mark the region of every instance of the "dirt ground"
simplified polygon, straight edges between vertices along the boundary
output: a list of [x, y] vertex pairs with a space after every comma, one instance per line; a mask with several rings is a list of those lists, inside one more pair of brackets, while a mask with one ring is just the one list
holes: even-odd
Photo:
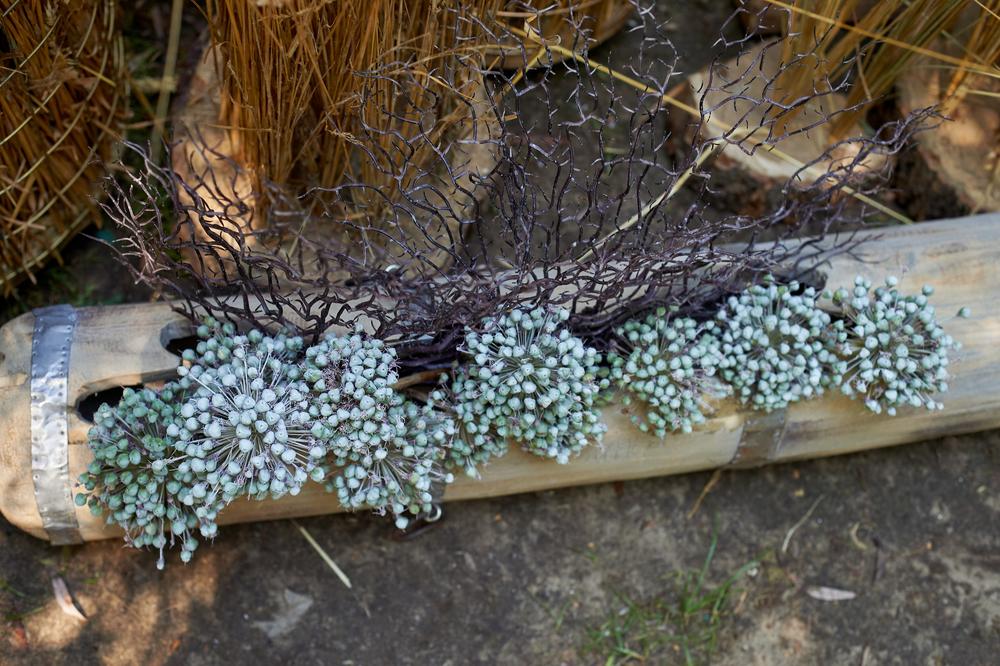
[[[579, 488], [446, 505], [443, 520], [403, 541], [390, 523], [368, 515], [345, 515], [224, 527], [216, 544], [203, 547], [190, 566], [173, 560], [159, 573], [152, 555], [123, 548], [117, 540], [55, 549], [0, 520], [0, 664], [216, 664], [290, 662], [308, 664], [592, 664], [637, 654], [653, 664], [685, 663], [691, 647], [691, 661], [733, 665], [811, 664], [994, 665], [1000, 652], [1000, 435], [999, 430], [819, 461]], [[27, 286], [0, 307], [0, 323], [29, 308], [56, 302], [83, 304], [144, 300], [149, 295], [110, 262], [103, 245], [80, 238], [64, 251], [65, 265], [44, 270], [37, 287]], [[663, 2], [664, 12], [697, 11], [710, 18], [670, 32], [680, 50], [698, 60], [712, 54], [713, 28], [729, 12], [729, 1]], [[52, 577], [61, 575], [88, 619], [81, 622], [62, 611], [53, 594]], [[305, 529], [351, 580], [347, 588], [302, 534]], [[706, 561], [711, 560], [700, 586], [690, 589]]]
[[[586, 650], [592, 630], [623, 614], [628, 600], [677, 602], [676, 575], [703, 565], [714, 528], [719, 540], [706, 580], [716, 586], [748, 562], [759, 560], [736, 584], [718, 627], [718, 649], [710, 663], [744, 664], [993, 664], [1000, 646], [1000, 431], [827, 460], [723, 474], [691, 519], [687, 518], [711, 476], [698, 474], [446, 505], [443, 520], [409, 540], [398, 541], [390, 524], [368, 516], [333, 516], [299, 520], [353, 583], [348, 590], [290, 521], [230, 527], [188, 567], [173, 561], [162, 574], [153, 567], [153, 556], [124, 549], [114, 540], [56, 550], [4, 523], [0, 535], [1, 608], [5, 616], [0, 662], [29, 664], [128, 663], [210, 664], [272, 662], [359, 664], [603, 664], [604, 657]], [[53, 598], [50, 576], [61, 573], [89, 619], [85, 623], [64, 614]], [[856, 594], [850, 601], [821, 601], [808, 595], [819, 585]], [[685, 663], [680, 652], [666, 649], [649, 663]]]

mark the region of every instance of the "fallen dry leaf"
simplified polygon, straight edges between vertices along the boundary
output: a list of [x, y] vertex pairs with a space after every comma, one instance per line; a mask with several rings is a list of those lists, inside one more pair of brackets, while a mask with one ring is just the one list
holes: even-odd
[[88, 619], [77, 606], [74, 599], [71, 594], [65, 581], [61, 576], [56, 575], [52, 577], [52, 585], [55, 598], [60, 608], [64, 614], [84, 622]]
[[846, 590], [821, 586], [811, 586], [806, 589], [807, 595], [815, 599], [822, 601], [840, 601], [851, 600], [856, 597], [856, 593]]
[[29, 645], [25, 628], [23, 624], [19, 621], [10, 622], [10, 633], [11, 641], [17, 649], [27, 649]]

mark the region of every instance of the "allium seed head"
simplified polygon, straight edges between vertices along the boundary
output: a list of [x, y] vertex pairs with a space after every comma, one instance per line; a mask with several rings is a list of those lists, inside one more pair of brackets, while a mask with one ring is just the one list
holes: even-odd
[[178, 438], [184, 433], [178, 404], [186, 392], [176, 384], [169, 384], [160, 391], [126, 389], [117, 406], [102, 405], [95, 414], [94, 423], [88, 434], [88, 444], [95, 458], [78, 480], [83, 489], [75, 498], [78, 506], [88, 505], [94, 514], [105, 513], [108, 524], [116, 523], [124, 530], [126, 543], [135, 547], [153, 547], [159, 551], [158, 568], [164, 568], [164, 549], [180, 544], [182, 561], [188, 562], [198, 545], [196, 531], [209, 538], [216, 534], [215, 517], [220, 506], [205, 507], [199, 512], [190, 500], [200, 480], [190, 465], [190, 459], [178, 447]]
[[569, 313], [538, 308], [531, 311], [515, 310], [509, 314], [485, 320], [481, 331], [468, 331], [461, 351], [470, 362], [459, 368], [452, 390], [460, 428], [475, 441], [465, 441], [469, 451], [465, 458], [472, 463], [503, 447], [495, 442], [507, 440], [518, 443], [527, 451], [565, 463], [589, 443], [600, 441], [606, 429], [594, 404], [602, 384], [597, 377], [599, 354], [560, 326]]
[[178, 445], [191, 459], [197, 459], [212, 476], [204, 495], [195, 497], [195, 505], [220, 501], [227, 503], [242, 494], [258, 499], [298, 493], [309, 478], [322, 477], [328, 433], [315, 427], [309, 412], [309, 392], [294, 357], [301, 345], [299, 338], [271, 337], [257, 331], [247, 335], [227, 336], [223, 330], [215, 329], [215, 333], [198, 351], [214, 348], [216, 357], [225, 357], [229, 361], [215, 365], [202, 365], [200, 353], [186, 375], [194, 394], [181, 409], [187, 434]]
[[420, 405], [397, 396], [385, 417], [396, 429], [395, 434], [367, 452], [353, 451], [347, 458], [347, 463], [342, 472], [333, 478], [330, 489], [336, 492], [343, 506], [351, 510], [367, 508], [381, 514], [392, 513], [399, 528], [405, 528], [411, 518], [430, 512], [434, 499], [434, 485], [451, 483], [453, 476], [443, 470], [442, 463], [445, 456], [445, 445], [454, 432], [454, 425], [448, 417], [436, 411], [431, 403]]
[[[907, 406], [941, 410], [943, 406], [933, 395], [947, 391], [949, 351], [960, 349], [960, 345], [944, 332], [927, 297], [933, 294], [933, 287], [924, 286], [919, 295], [901, 295], [896, 288], [898, 281], [893, 277], [887, 278], [883, 287], [873, 289], [869, 279], [858, 276], [852, 289], [840, 289], [831, 295], [835, 304], [841, 309], [842, 317], [834, 324], [841, 358], [843, 379], [841, 389], [847, 395], [863, 399], [867, 408], [876, 413], [896, 414], [897, 408]], [[961, 308], [956, 316], [969, 316], [968, 308]]]
[[829, 331], [832, 318], [817, 305], [817, 294], [812, 287], [801, 288], [797, 281], [781, 286], [769, 278], [765, 284], [751, 286], [745, 291], [729, 298], [716, 317], [713, 329], [720, 342], [722, 358], [719, 368], [721, 378], [732, 386], [736, 396], [746, 406], [767, 411], [783, 408], [791, 403], [821, 395], [826, 386], [838, 383], [838, 360], [834, 352], [834, 341]]
[[671, 315], [664, 307], [642, 320], [629, 321], [616, 330], [615, 349], [608, 355], [611, 383], [620, 391], [622, 404], [628, 407], [638, 402], [644, 409], [645, 414], [633, 414], [632, 419], [643, 432], [651, 431], [660, 438], [673, 431], [690, 432], [694, 426], [704, 422], [706, 414], [711, 411], [710, 399], [726, 396], [730, 389], [718, 379], [716, 369], [722, 359], [718, 340], [693, 319]]

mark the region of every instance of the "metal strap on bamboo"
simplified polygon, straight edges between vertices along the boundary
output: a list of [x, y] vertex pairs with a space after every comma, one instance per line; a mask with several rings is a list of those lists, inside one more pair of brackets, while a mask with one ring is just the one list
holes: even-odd
[[70, 353], [77, 322], [76, 310], [67, 304], [36, 310], [32, 342], [30, 389], [31, 445], [31, 462], [35, 496], [43, 527], [54, 545], [82, 543], [74, 506], [69, 475], [68, 406], [68, 378]]
[[752, 413], [746, 417], [739, 442], [732, 460], [726, 467], [743, 468], [760, 466], [779, 458], [784, 434], [787, 416], [787, 409], [781, 409], [766, 413]]

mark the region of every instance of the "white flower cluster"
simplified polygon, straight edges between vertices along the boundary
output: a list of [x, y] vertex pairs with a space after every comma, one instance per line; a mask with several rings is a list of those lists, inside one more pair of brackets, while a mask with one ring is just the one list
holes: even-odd
[[432, 407], [417, 404], [408, 400], [401, 399], [389, 410], [388, 419], [395, 430], [395, 435], [372, 451], [352, 460], [335, 480], [333, 485], [342, 504], [349, 509], [369, 508], [381, 513], [389, 511], [394, 515], [396, 526], [403, 530], [409, 525], [410, 517], [430, 513], [433, 501], [432, 486], [436, 483], [447, 484], [454, 480], [452, 475], [443, 471], [442, 466], [449, 432], [453, 430], [450, 421], [431, 411]]
[[483, 442], [488, 443], [492, 437], [515, 442], [528, 451], [564, 463], [589, 443], [600, 441], [606, 429], [594, 405], [601, 386], [598, 376], [599, 354], [560, 326], [568, 317], [567, 310], [553, 311], [538, 308], [527, 312], [515, 310], [509, 314], [485, 320], [482, 332], [468, 331], [461, 351], [470, 361], [460, 367], [452, 389], [461, 425], [468, 434], [483, 436]]
[[[462, 378], [456, 379], [452, 386], [447, 386], [448, 374], [442, 374], [439, 378], [439, 387], [429, 392], [420, 409], [419, 415], [409, 420], [408, 436], [421, 446], [432, 445], [442, 451], [444, 467], [449, 470], [461, 470], [474, 479], [479, 477], [479, 466], [485, 465], [491, 457], [504, 455], [508, 448], [505, 440], [488, 431], [472, 433], [478, 420], [471, 415], [472, 402], [456, 402], [453, 398], [452, 388], [462, 385]], [[454, 478], [449, 475], [449, 482]]]
[[231, 361], [232, 341], [236, 333], [235, 325], [228, 322], [220, 323], [208, 317], [196, 330], [199, 340], [194, 349], [187, 349], [182, 352], [182, 359], [189, 364], [197, 363], [205, 367], [216, 367]]
[[307, 349], [303, 367], [303, 378], [308, 383], [312, 396], [310, 411], [312, 417], [330, 435], [330, 448], [340, 465], [349, 460], [359, 460], [381, 448], [398, 434], [398, 426], [388, 418], [388, 411], [396, 403], [397, 395], [392, 387], [399, 379], [395, 351], [379, 340], [369, 338], [357, 332], [349, 336], [329, 336], [318, 344]]
[[[907, 406], [940, 409], [944, 406], [932, 396], [947, 391], [949, 351], [959, 349], [960, 345], [944, 332], [927, 298], [933, 294], [933, 288], [924, 286], [920, 295], [901, 295], [896, 289], [898, 282], [895, 277], [887, 277], [884, 286], [872, 290], [871, 281], [859, 276], [851, 290], [840, 289], [832, 294], [834, 302], [840, 309], [842, 318], [834, 323], [842, 361], [839, 371], [844, 378], [841, 388], [846, 395], [863, 398], [867, 408], [876, 413], [895, 415], [898, 407]], [[970, 316], [967, 307], [958, 311], [960, 317]]]
[[113, 408], [105, 403], [97, 411], [87, 439], [95, 457], [78, 481], [84, 490], [74, 497], [78, 506], [88, 505], [95, 516], [107, 512], [107, 524], [116, 523], [124, 529], [126, 542], [135, 547], [153, 547], [159, 551], [158, 568], [164, 567], [164, 548], [180, 543], [182, 561], [189, 561], [198, 545], [195, 530], [209, 537], [215, 534], [214, 514], [195, 511], [195, 489], [197, 481], [185, 455], [178, 450], [176, 438], [167, 433], [180, 420], [179, 405], [185, 392], [171, 383], [160, 391], [125, 389], [121, 401]]
[[442, 468], [453, 427], [451, 420], [428, 406], [405, 401], [391, 386], [398, 380], [395, 353], [378, 341], [361, 336], [329, 337], [303, 354], [302, 339], [267, 335], [258, 331], [236, 336], [234, 327], [210, 321], [198, 329], [202, 339], [194, 350], [185, 351], [177, 383], [162, 390], [127, 391], [117, 407], [101, 406], [88, 441], [96, 459], [80, 480], [83, 489], [76, 501], [124, 527], [130, 545], [158, 547], [162, 551], [168, 542], [180, 541], [182, 561], [188, 561], [197, 545], [193, 530], [210, 539], [217, 535], [217, 512], [239, 496], [261, 499], [299, 493], [306, 481], [327, 481], [334, 464], [340, 469], [328, 484], [348, 509], [370, 508], [382, 513], [392, 511], [400, 528], [408, 523], [407, 513], [415, 515], [431, 510], [433, 484], [453, 480]]
[[[346, 337], [331, 336], [307, 350], [303, 374], [312, 391], [311, 415], [319, 427], [330, 436], [330, 455], [341, 470], [327, 486], [347, 509], [369, 508], [381, 513], [390, 511], [401, 529], [408, 525], [410, 518], [430, 511], [432, 500], [431, 487], [436, 482], [451, 483], [452, 477], [441, 470], [451, 425], [429, 420], [420, 407], [402, 398], [392, 387], [398, 380], [397, 358], [394, 350], [380, 341], [355, 333]], [[439, 432], [428, 433], [431, 424], [439, 428]]]
[[720, 341], [722, 360], [719, 367], [721, 378], [733, 388], [737, 398], [746, 406], [767, 411], [783, 408], [794, 402], [822, 394], [825, 387], [838, 382], [830, 315], [819, 307], [815, 290], [810, 287], [802, 287], [796, 282], [780, 285], [769, 279], [764, 285], [754, 285], [737, 295], [728, 298], [724, 307], [718, 313], [712, 330]]
[[486, 402], [477, 398], [483, 393], [477, 379], [459, 369], [448, 393], [443, 390], [437, 390], [431, 393], [430, 399], [440, 404], [449, 405], [454, 415], [453, 424], [453, 432], [448, 444], [446, 464], [451, 468], [463, 470], [468, 477], [479, 478], [479, 468], [487, 463], [493, 457], [500, 457], [506, 454], [508, 447], [507, 439], [493, 431], [492, 421], [495, 417], [495, 410], [488, 412], [490, 408]]
[[722, 359], [718, 340], [713, 335], [705, 333], [705, 326], [690, 318], [677, 316], [665, 308], [660, 308], [644, 319], [630, 321], [615, 330], [615, 348], [608, 356], [608, 371], [612, 384], [620, 391], [622, 404], [628, 409], [638, 402], [644, 412], [631, 414], [631, 420], [644, 432], [651, 432], [663, 439], [668, 432], [679, 431], [689, 434], [693, 427], [704, 422], [707, 413], [711, 410], [710, 399], [724, 397], [731, 389], [719, 380], [716, 370]]
[[219, 501], [227, 504], [242, 494], [257, 499], [298, 494], [308, 479], [321, 480], [324, 475], [323, 460], [326, 454], [326, 445], [321, 432], [314, 433], [309, 415], [308, 388], [301, 378], [295, 358], [302, 348], [302, 339], [264, 336], [260, 331], [252, 331], [247, 335], [215, 335], [207, 341], [211, 358], [225, 361], [213, 366], [211, 359], [201, 364], [204, 355], [196, 357], [192, 365], [179, 367], [179, 374], [191, 387], [193, 395], [181, 408], [182, 424], [177, 430], [178, 448], [190, 457], [196, 473], [204, 474], [203, 481], [196, 488], [199, 499], [211, 505]]

